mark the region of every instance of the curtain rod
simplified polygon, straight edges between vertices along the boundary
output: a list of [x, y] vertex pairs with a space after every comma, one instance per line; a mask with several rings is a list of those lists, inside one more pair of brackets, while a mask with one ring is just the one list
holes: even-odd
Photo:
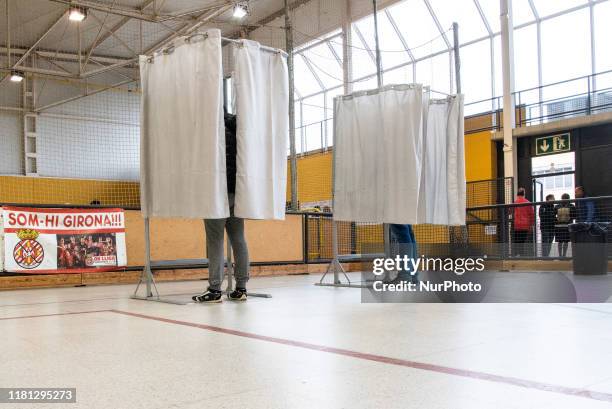
[[[261, 50], [269, 53], [280, 54], [284, 57], [287, 57], [287, 53], [283, 50], [266, 46], [260, 44], [260, 48]], [[193, 38], [201, 36], [204, 39], [208, 38], [208, 33], [195, 33], [188, 35], [179, 37], [179, 39], [182, 39], [186, 42], [190, 42]], [[155, 55], [160, 53], [165, 54], [169, 54], [174, 51], [175, 45], [170, 45], [170, 46], [154, 52], [149, 55], [149, 59], [152, 59]], [[243, 46], [244, 44], [242, 40], [228, 38], [226, 37], [221, 37], [222, 44], [232, 44], [240, 46]]]

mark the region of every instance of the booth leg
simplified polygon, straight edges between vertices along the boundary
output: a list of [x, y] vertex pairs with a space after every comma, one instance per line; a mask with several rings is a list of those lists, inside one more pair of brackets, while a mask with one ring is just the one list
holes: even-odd
[[[189, 303], [170, 300], [161, 299], [157, 288], [151, 268], [150, 239], [150, 228], [149, 219], [147, 216], [144, 220], [145, 246], [145, 264], [137, 286], [131, 298], [132, 299], [147, 301], [153, 301], [178, 305], [185, 305]], [[145, 285], [145, 296], [139, 296], [138, 291], [143, 281]], [[155, 295], [153, 293], [154, 289]]]
[[[340, 262], [339, 257], [338, 234], [336, 221], [332, 219], [332, 254], [333, 258], [325, 272], [318, 283], [314, 285], [321, 286], [344, 287], [359, 288], [367, 288], [367, 286], [351, 283], [350, 279]], [[333, 283], [325, 283], [324, 281], [328, 274], [332, 273], [334, 279]], [[346, 279], [346, 283], [342, 283], [340, 280], [340, 273], [342, 273]]]

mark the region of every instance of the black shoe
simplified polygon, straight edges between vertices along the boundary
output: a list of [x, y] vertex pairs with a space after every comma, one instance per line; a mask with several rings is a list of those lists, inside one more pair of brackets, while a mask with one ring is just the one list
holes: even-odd
[[222, 302], [222, 291], [212, 290], [209, 288], [207, 291], [199, 295], [192, 296], [192, 300], [199, 303], [218, 303]]
[[228, 299], [228, 300], [235, 301], [246, 301], [247, 299], [247, 292], [246, 288], [236, 288], [234, 291], [227, 295]]

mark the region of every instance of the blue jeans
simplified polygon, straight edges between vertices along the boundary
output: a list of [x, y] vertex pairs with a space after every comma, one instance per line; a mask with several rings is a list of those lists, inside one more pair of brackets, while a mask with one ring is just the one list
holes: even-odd
[[[416, 260], [417, 256], [417, 242], [411, 225], [397, 224], [389, 224], [391, 238], [396, 244], [397, 254], [401, 257], [406, 256], [410, 259]], [[398, 271], [398, 280], [414, 281], [418, 281], [418, 271], [412, 274], [412, 267], [410, 263], [407, 269]]]

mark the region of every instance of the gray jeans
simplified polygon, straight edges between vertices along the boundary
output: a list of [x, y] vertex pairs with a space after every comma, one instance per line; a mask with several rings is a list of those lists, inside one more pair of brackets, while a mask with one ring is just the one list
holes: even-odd
[[230, 213], [230, 217], [223, 219], [205, 219], [206, 241], [209, 264], [209, 288], [216, 290], [221, 290], [221, 285], [223, 280], [224, 264], [224, 230], [226, 230], [232, 247], [235, 261], [235, 269], [234, 273], [236, 281], [236, 288], [246, 288], [246, 284], [249, 279], [249, 260], [247, 244], [245, 239], [244, 230], [244, 219], [240, 218], [234, 217], [234, 194], [229, 194]]

